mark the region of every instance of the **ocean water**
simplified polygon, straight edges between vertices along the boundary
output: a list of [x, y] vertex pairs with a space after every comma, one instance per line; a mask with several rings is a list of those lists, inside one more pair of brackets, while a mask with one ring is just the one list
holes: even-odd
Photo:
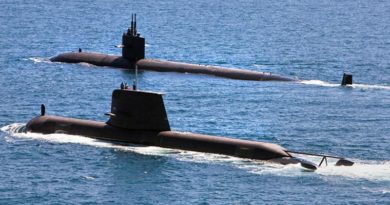
[[[0, 204], [323, 204], [390, 204], [390, 23], [390, 2], [377, 0], [369, 1], [311, 1], [307, 0], [285, 1], [223, 1], [219, 0], [211, 1], [142, 1], [72, 0], [60, 2], [44, 0], [32, 1], [0, 0]], [[138, 30], [146, 39], [146, 57], [152, 58], [264, 71], [300, 79], [300, 82], [253, 82], [224, 79], [201, 75], [140, 71], [138, 84], [141, 89], [163, 92], [171, 127], [175, 130], [278, 143], [287, 149], [344, 156], [356, 162], [353, 167], [335, 167], [333, 163], [314, 172], [308, 172], [295, 165], [286, 166], [225, 156], [143, 146], [113, 144], [84, 137], [59, 134], [46, 135], [21, 132], [28, 120], [39, 114], [40, 104], [45, 103], [47, 114], [102, 121], [108, 120], [104, 115], [110, 108], [111, 92], [122, 82], [131, 83], [134, 78], [133, 71], [96, 67], [86, 64], [51, 63], [48, 59], [57, 54], [78, 49], [120, 55], [120, 50], [114, 46], [121, 43], [121, 35], [130, 24], [131, 13], [137, 13]], [[339, 86], [344, 71], [354, 74], [354, 85], [346, 87]], [[321, 159], [309, 158], [317, 163]]]

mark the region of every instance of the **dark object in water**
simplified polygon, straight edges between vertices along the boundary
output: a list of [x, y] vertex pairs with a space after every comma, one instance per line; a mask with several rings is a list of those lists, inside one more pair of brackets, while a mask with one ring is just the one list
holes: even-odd
[[141, 59], [145, 59], [145, 39], [142, 37], [140, 35], [137, 31], [136, 24], [136, 14], [132, 15], [131, 27], [127, 30], [127, 33], [122, 34], [122, 46], [121, 44], [122, 50], [122, 56], [131, 62], [135, 62]]
[[353, 81], [353, 79], [352, 74], [349, 74], [345, 73], [344, 72], [343, 77], [341, 84], [342, 86], [351, 85], [352, 85]]
[[338, 166], [351, 166], [355, 163], [353, 162], [348, 160], [341, 158], [343, 159], [338, 160], [335, 165]]
[[41, 104], [41, 116], [44, 116], [45, 114], [45, 105], [43, 104]]
[[[328, 164], [327, 159], [327, 158], [331, 158], [338, 159], [338, 160], [335, 165], [338, 166], [351, 166], [355, 163], [344, 158], [342, 157], [328, 155], [320, 154], [315, 154], [311, 153], [294, 151], [289, 150], [286, 152], [291, 153], [292, 153], [304, 155], [315, 156], [322, 157], [322, 158], [318, 166], [320, 168], [324, 161], [327, 167]], [[318, 167], [310, 162], [306, 161], [306, 163], [307, 164], [302, 164], [305, 163], [305, 162], [301, 162], [301, 164], [302, 166], [307, 168], [310, 167]]]
[[[293, 156], [289, 153], [299, 153], [290, 151], [276, 144], [214, 136], [184, 132], [171, 131], [164, 104], [162, 94], [128, 89], [121, 83], [121, 89], [114, 90], [112, 96], [111, 112], [107, 113], [110, 118], [106, 123], [100, 122], [55, 116], [41, 115], [29, 121], [26, 127], [28, 132], [35, 132], [47, 134], [54, 133], [62, 133], [85, 136], [98, 139], [129, 143], [139, 144], [186, 150], [201, 152], [221, 154], [243, 158], [262, 160], [268, 160], [283, 164], [300, 163], [303, 167], [314, 170], [318, 167], [315, 164]], [[326, 155], [317, 155], [324, 157]]]
[[122, 45], [118, 46], [122, 49], [122, 56], [118, 56], [87, 52], [70, 52], [61, 54], [49, 59], [54, 62], [76, 63], [80, 63], [82, 62], [92, 64], [98, 66], [106, 66], [127, 69], [134, 69], [136, 65], [140, 70], [148, 70], [162, 72], [177, 72], [184, 73], [203, 74], [216, 76], [226, 78], [242, 80], [265, 81], [296, 81], [294, 79], [262, 72], [240, 69], [226, 68], [214, 66], [199, 65], [151, 59], [145, 59], [145, 39], [137, 32], [136, 23], [136, 16], [132, 14], [132, 19], [130, 28], [128, 28], [127, 32], [122, 35]]

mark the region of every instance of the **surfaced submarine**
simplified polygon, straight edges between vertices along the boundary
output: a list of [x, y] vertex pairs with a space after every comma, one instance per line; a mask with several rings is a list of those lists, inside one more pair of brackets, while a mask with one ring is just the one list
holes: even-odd
[[276, 75], [269, 73], [233, 68], [226, 68], [222, 67], [201, 65], [168, 61], [153, 59], [145, 59], [145, 40], [137, 31], [136, 15], [134, 14], [132, 17], [131, 25], [127, 32], [122, 34], [122, 45], [118, 46], [122, 48], [122, 56], [109, 55], [105, 54], [89, 52], [85, 52], [81, 49], [77, 52], [71, 52], [60, 54], [49, 59], [53, 62], [78, 63], [87, 63], [99, 66], [104, 66], [127, 69], [133, 69], [136, 67], [141, 70], [148, 70], [162, 72], [177, 72], [182, 73], [203, 74], [232, 79], [258, 81], [295, 81], [296, 79]]
[[[41, 104], [41, 115], [30, 120], [26, 126], [26, 131], [30, 132], [47, 134], [60, 133], [75, 135], [80, 135], [97, 139], [125, 143], [140, 144], [150, 146], [154, 146], [192, 151], [219, 154], [243, 158], [259, 160], [265, 160], [282, 164], [295, 164], [300, 163], [302, 167], [312, 170], [315, 170], [324, 163], [328, 164], [327, 158], [337, 158], [336, 166], [352, 166], [354, 163], [341, 157], [318, 154], [313, 154], [288, 150], [276, 144], [238, 139], [185, 132], [171, 131], [171, 130], [161, 93], [143, 91], [137, 90], [135, 85], [129, 89], [127, 85], [121, 84], [120, 89], [115, 89], [112, 94], [111, 112], [105, 114], [109, 116], [108, 122], [102, 122], [46, 115], [45, 112], [45, 106]], [[322, 161], [318, 165], [295, 155], [312, 155], [322, 157]]]

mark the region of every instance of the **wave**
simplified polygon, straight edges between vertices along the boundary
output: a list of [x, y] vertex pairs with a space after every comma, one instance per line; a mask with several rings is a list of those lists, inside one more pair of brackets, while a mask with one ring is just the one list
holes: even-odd
[[[130, 144], [123, 145], [81, 136], [62, 134], [51, 134], [25, 133], [25, 124], [19, 123], [14, 123], [0, 128], [1, 131], [8, 133], [10, 137], [49, 142], [54, 143], [61, 143], [65, 144], [69, 143], [86, 145], [101, 148], [108, 148], [126, 152], [132, 152], [144, 155], [149, 155], [171, 157], [180, 161], [184, 161], [200, 163], [213, 163], [230, 165], [254, 174], [270, 174], [291, 177], [308, 175], [307, 170], [303, 169], [299, 164], [285, 165], [258, 160], [245, 159], [223, 155], [180, 150], [165, 148], [150, 146], [145, 146]], [[374, 181], [390, 181], [390, 161], [366, 161], [352, 160], [356, 162], [352, 167], [334, 165], [335, 161], [330, 160], [328, 166], [323, 166], [319, 168], [313, 173], [324, 176], [339, 176], [350, 179], [362, 179]], [[320, 158], [316, 157], [312, 157], [308, 160], [315, 162], [319, 162]]]
[[342, 166], [338, 167], [334, 166], [326, 166], [319, 169], [316, 172], [321, 175], [332, 176], [342, 176], [351, 179], [362, 179], [374, 181], [390, 181], [390, 161], [358, 161], [352, 167]]
[[[390, 90], [390, 86], [388, 85], [379, 85], [361, 84], [354, 84], [350, 85], [346, 85], [345, 87], [350, 88], [366, 90]], [[341, 87], [341, 85], [336, 83], [331, 83], [319, 80], [303, 80], [299, 82], [307, 85], [314, 85], [326, 87]]]
[[337, 87], [341, 85], [339, 84], [330, 83], [319, 80], [303, 80], [301, 81], [300, 82], [300, 83], [308, 85], [315, 85], [327, 87]]
[[370, 89], [377, 90], [390, 90], [390, 86], [386, 85], [377, 85], [361, 84], [355, 84], [351, 85], [352, 88], [356, 88], [366, 90]]
[[25, 133], [26, 129], [26, 124], [22, 123], [12, 123], [14, 124], [7, 125], [0, 128], [0, 131], [5, 132], [12, 135], [15, 134], [21, 133]]
[[25, 60], [30, 60], [34, 62], [35, 63], [54, 63], [52, 62], [51, 62], [49, 58], [37, 57], [32, 57]]
[[[36, 57], [32, 57], [25, 60], [30, 60], [34, 62], [35, 63], [55, 63], [60, 64], [63, 62], [54, 62], [50, 61], [50, 59], [48, 58]], [[83, 66], [90, 67], [95, 67], [97, 66], [86, 62], [79, 62], [81, 63], [77, 63]]]
[[77, 64], [87, 67], [99, 67], [95, 65], [90, 63], [84, 62], [80, 62]]

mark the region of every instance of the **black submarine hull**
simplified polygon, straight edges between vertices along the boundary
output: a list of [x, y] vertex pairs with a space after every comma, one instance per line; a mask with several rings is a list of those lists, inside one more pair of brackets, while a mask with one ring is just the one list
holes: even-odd
[[205, 135], [186, 132], [166, 131], [131, 130], [112, 126], [107, 123], [55, 116], [46, 115], [37, 117], [31, 120], [27, 124], [27, 132], [41, 133], [45, 134], [60, 133], [85, 136], [101, 140], [106, 140], [124, 143], [140, 144], [144, 145], [193, 151], [220, 154], [237, 157], [261, 160], [269, 160], [283, 164], [296, 163], [300, 162], [299, 159], [293, 157], [282, 147], [276, 144], [253, 141], [228, 138], [224, 137]]
[[294, 79], [290, 78], [263, 72], [240, 69], [201, 65], [168, 61], [153, 59], [141, 59], [133, 63], [125, 58], [120, 56], [109, 55], [105, 54], [88, 52], [67, 52], [69, 53], [64, 53], [51, 58], [50, 61], [54, 62], [77, 63], [87, 63], [99, 66], [103, 66], [126, 69], [134, 69], [136, 65], [141, 70], [145, 70], [161, 72], [177, 72], [182, 73], [203, 74], [226, 78], [239, 80], [262, 81], [297, 81]]
[[115, 89], [112, 94], [111, 111], [105, 114], [109, 116], [108, 122], [100, 122], [55, 116], [45, 115], [45, 106], [41, 104], [41, 116], [36, 117], [29, 121], [26, 126], [27, 132], [41, 133], [45, 134], [58, 133], [62, 133], [74, 135], [79, 135], [104, 140], [153, 146], [208, 153], [212, 153], [244, 158], [259, 160], [267, 160], [283, 164], [294, 164], [299, 163], [304, 167], [313, 170], [317, 169], [316, 165], [303, 159], [295, 157], [290, 153], [319, 156], [324, 157], [319, 166], [325, 161], [327, 157], [340, 159], [336, 165], [352, 165], [353, 163], [343, 158], [331, 156], [305, 153], [288, 150], [276, 144], [214, 136], [184, 132], [171, 131], [161, 92], [160, 93], [134, 90], [128, 89], [121, 83], [121, 89]]

